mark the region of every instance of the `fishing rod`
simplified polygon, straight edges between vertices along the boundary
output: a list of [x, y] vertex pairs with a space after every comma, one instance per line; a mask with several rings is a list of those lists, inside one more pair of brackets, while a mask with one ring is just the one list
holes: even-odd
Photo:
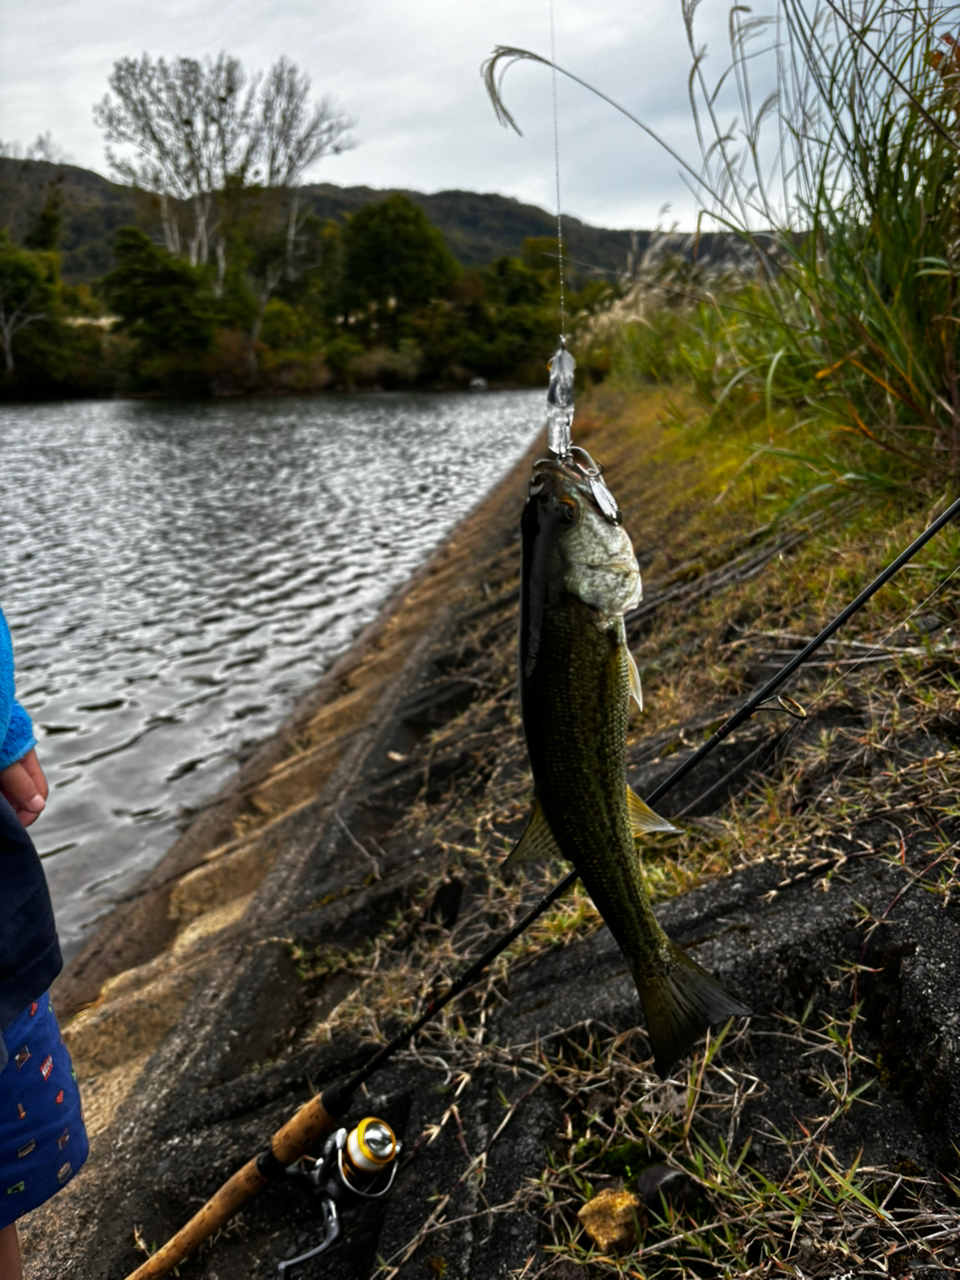
[[[573, 869], [541, 897], [511, 928], [498, 938], [457, 977], [446, 991], [430, 1000], [421, 1013], [404, 1027], [347, 1081], [334, 1083], [305, 1104], [273, 1136], [268, 1147], [238, 1170], [185, 1226], [133, 1273], [126, 1280], [158, 1280], [231, 1218], [245, 1202], [270, 1181], [288, 1179], [290, 1168], [325, 1138], [328, 1142], [310, 1177], [318, 1188], [332, 1168], [331, 1153], [338, 1142], [341, 1150], [350, 1136], [337, 1125], [348, 1113], [354, 1094], [452, 1000], [473, 984], [489, 965], [576, 882], [579, 874]], [[649, 794], [646, 801], [652, 805], [674, 787], [740, 725], [764, 705], [785, 682], [811, 656], [950, 521], [960, 514], [959, 497], [871, 582], [831, 622], [738, 709], [705, 742]], [[318, 1248], [282, 1266], [289, 1266], [326, 1248], [330, 1232]], [[383, 1122], [367, 1117], [353, 1133], [372, 1123], [390, 1129]], [[400, 1147], [394, 1140], [392, 1161]], [[377, 1186], [371, 1194], [383, 1194]], [[350, 1182], [348, 1173], [339, 1180]]]

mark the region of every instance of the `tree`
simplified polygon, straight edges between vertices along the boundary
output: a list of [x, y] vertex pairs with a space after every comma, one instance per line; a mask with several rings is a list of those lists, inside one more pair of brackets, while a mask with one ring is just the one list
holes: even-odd
[[[212, 251], [218, 255], [223, 276], [223, 241], [214, 242], [218, 195], [230, 182], [241, 189], [252, 183], [291, 190], [318, 159], [351, 145], [348, 134], [352, 123], [326, 97], [309, 106], [310, 80], [283, 57], [266, 74], [249, 76], [238, 59], [221, 52], [215, 60], [177, 59], [126, 58], [115, 62], [109, 84], [112, 90], [94, 109], [95, 120], [105, 132], [107, 142], [133, 147], [133, 159], [107, 148], [107, 160], [120, 178], [159, 195], [165, 240], [169, 253], [181, 254], [181, 236], [172, 199], [188, 203], [194, 220], [186, 248], [191, 265], [206, 264]], [[295, 210], [287, 226], [295, 228]]]
[[5, 231], [0, 231], [0, 338], [5, 360], [5, 376], [8, 381], [13, 377], [15, 369], [13, 339], [22, 330], [35, 322], [48, 318], [56, 302], [56, 267], [51, 255], [32, 252], [14, 245]]
[[109, 145], [106, 152], [110, 166], [122, 180], [158, 194], [167, 250], [175, 255], [181, 252], [180, 230], [170, 198], [189, 203], [194, 218], [188, 246], [190, 264], [206, 263], [209, 253], [209, 231], [214, 189], [223, 185], [223, 173], [243, 173], [252, 162], [256, 84], [248, 85], [240, 62], [221, 53], [215, 61], [178, 58], [169, 64], [161, 57], [154, 63], [145, 52], [139, 60], [127, 57], [116, 62], [108, 82], [117, 98], [113, 100], [108, 93], [94, 109], [94, 119], [104, 130], [108, 143], [130, 144], [136, 153], [133, 159], [118, 155]]
[[344, 255], [344, 309], [356, 319], [369, 316], [396, 350], [404, 323], [411, 314], [447, 290], [461, 272], [440, 231], [431, 224], [422, 210], [405, 196], [399, 193], [361, 209], [349, 219], [343, 233]]
[[43, 161], [54, 164], [68, 162], [69, 158], [66, 154], [53, 140], [49, 131], [38, 135], [35, 141], [24, 149], [18, 142], [10, 140], [0, 140], [0, 157]]
[[262, 173], [255, 174], [264, 187], [285, 189], [291, 196], [287, 228], [288, 274], [292, 274], [294, 267], [293, 257], [299, 199], [298, 186], [305, 172], [326, 154], [338, 154], [353, 145], [347, 134], [353, 123], [339, 113], [326, 97], [310, 111], [308, 103], [310, 82], [306, 74], [301, 75], [294, 64], [282, 57], [268, 72], [260, 97], [260, 145], [258, 156], [263, 166]]
[[52, 252], [56, 250], [59, 242], [62, 226], [63, 200], [62, 187], [58, 185], [50, 185], [44, 205], [36, 217], [32, 226], [24, 237], [23, 242], [24, 247], [31, 250], [43, 252]]
[[215, 329], [214, 307], [206, 274], [153, 243], [140, 229], [129, 227], [117, 231], [115, 251], [116, 267], [103, 279], [102, 286], [107, 302], [120, 318], [119, 330], [139, 339], [145, 354], [189, 351], [194, 355], [209, 350]]

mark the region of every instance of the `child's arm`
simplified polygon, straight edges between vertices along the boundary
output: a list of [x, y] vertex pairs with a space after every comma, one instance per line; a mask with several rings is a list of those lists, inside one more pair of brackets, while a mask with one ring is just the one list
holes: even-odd
[[34, 822], [44, 808], [48, 791], [48, 786], [34, 749], [30, 748], [21, 758], [0, 771], [0, 793], [9, 803], [25, 828]]
[[0, 793], [10, 804], [24, 827], [30, 825], [44, 808], [49, 789], [35, 753], [36, 740], [29, 716], [14, 698], [14, 671], [12, 643], [5, 619], [0, 609]]

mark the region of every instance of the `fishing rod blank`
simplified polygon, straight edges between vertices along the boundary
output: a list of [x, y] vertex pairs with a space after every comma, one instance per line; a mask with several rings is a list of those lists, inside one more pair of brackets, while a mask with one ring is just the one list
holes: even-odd
[[925, 545], [951, 520], [960, 512], [960, 498], [958, 498], [812, 640], [736, 712], [716, 730], [712, 736], [647, 797], [647, 802], [652, 804], [689, 772], [726, 737], [765, 703], [802, 664], [806, 661]]
[[[345, 1082], [333, 1084], [301, 1107], [272, 1138], [268, 1149], [249, 1161], [233, 1175], [185, 1226], [132, 1274], [126, 1280], [158, 1280], [232, 1217], [245, 1202], [271, 1180], [285, 1176], [286, 1169], [329, 1135], [348, 1112], [354, 1093], [444, 1007], [475, 982], [491, 962], [577, 881], [579, 875], [574, 869], [554, 885], [525, 915], [461, 973], [444, 993], [428, 1002], [423, 1011], [375, 1054], [368, 1063]], [[777, 690], [808, 659], [960, 511], [959, 497], [852, 601], [831, 622], [732, 715], [688, 758], [646, 797], [648, 804], [655, 804], [741, 724], [754, 714]]]
[[[646, 797], [646, 802], [652, 806], [694, 768], [730, 734], [766, 703], [794, 672], [805, 662], [933, 537], [960, 512], [959, 497], [817, 635], [715, 731], [695, 752], [682, 763]], [[574, 869], [566, 875], [543, 901], [543, 910], [575, 883], [579, 875]]]

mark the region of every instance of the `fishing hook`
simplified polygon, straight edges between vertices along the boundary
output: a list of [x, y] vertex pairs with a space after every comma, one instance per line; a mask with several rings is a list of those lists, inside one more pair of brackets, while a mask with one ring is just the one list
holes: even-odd
[[602, 466], [594, 462], [588, 452], [581, 447], [571, 444], [567, 452], [561, 460], [586, 480], [591, 495], [602, 516], [611, 524], [618, 525], [622, 522], [622, 515], [615, 498], [602, 479]]

